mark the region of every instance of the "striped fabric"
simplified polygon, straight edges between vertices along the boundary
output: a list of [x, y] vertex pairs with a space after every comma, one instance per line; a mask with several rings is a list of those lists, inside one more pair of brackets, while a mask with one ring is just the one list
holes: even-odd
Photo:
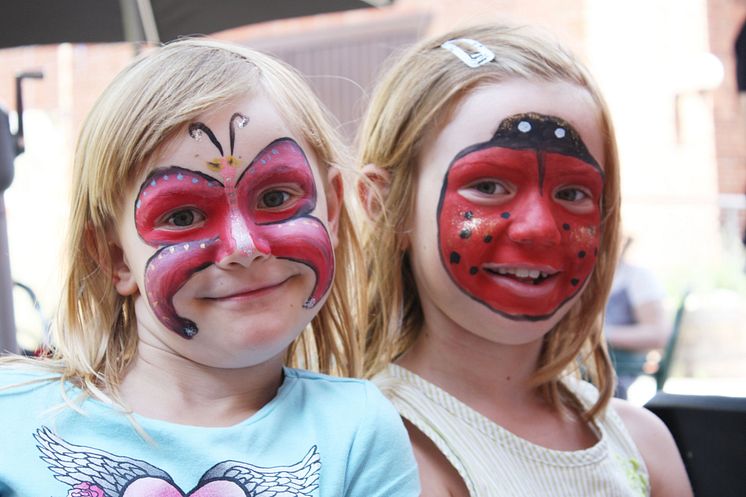
[[[573, 451], [552, 450], [534, 444], [511, 433], [431, 383], [401, 367], [391, 364], [373, 380], [403, 416], [432, 440], [462, 477], [471, 497], [577, 497], [582, 496], [615, 497], [649, 497], [648, 474], [640, 455], [617, 413], [611, 407], [595, 422], [600, 441], [588, 449]], [[589, 383], [570, 380], [568, 384], [584, 405], [591, 405], [597, 396], [597, 390]]]

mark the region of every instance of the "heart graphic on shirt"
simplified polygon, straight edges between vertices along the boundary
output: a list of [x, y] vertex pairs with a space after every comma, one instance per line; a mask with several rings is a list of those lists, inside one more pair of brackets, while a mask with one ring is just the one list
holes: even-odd
[[[179, 489], [168, 482], [159, 478], [146, 477], [134, 481], [127, 487], [122, 495], [124, 497], [185, 497], [185, 494]], [[191, 491], [187, 496], [194, 497], [247, 497], [246, 490], [233, 481], [225, 480], [211, 481]]]

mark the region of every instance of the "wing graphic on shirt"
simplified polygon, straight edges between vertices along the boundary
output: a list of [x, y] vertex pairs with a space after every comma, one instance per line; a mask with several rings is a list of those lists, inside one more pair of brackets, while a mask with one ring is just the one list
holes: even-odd
[[235, 461], [227, 461], [218, 464], [206, 472], [200, 481], [200, 486], [206, 482], [218, 479], [230, 479], [235, 481], [248, 491], [248, 495], [257, 497], [286, 496], [308, 497], [318, 487], [319, 471], [321, 465], [317, 447], [313, 446], [301, 461], [292, 466], [265, 468]]
[[117, 455], [101, 450], [69, 443], [57, 436], [48, 427], [41, 427], [34, 435], [42, 457], [57, 480], [70, 486], [71, 495], [83, 495], [95, 497], [163, 497], [188, 495], [192, 497], [208, 497], [218, 495], [225, 497], [310, 497], [312, 492], [318, 488], [319, 472], [321, 465], [317, 447], [313, 446], [300, 462], [290, 466], [262, 467], [236, 461], [226, 461], [216, 464], [203, 475], [196, 487], [189, 492], [183, 492], [175, 483], [169, 474], [158, 468], [143, 461]]
[[42, 453], [41, 459], [50, 464], [49, 468], [60, 482], [75, 486], [79, 484], [94, 484], [103, 490], [107, 496], [120, 496], [125, 486], [130, 482], [139, 478], [148, 477], [158, 478], [173, 484], [171, 477], [162, 470], [143, 461], [115, 455], [98, 449], [71, 444], [53, 434], [49, 428], [43, 426], [33, 435], [40, 444], [36, 446]]

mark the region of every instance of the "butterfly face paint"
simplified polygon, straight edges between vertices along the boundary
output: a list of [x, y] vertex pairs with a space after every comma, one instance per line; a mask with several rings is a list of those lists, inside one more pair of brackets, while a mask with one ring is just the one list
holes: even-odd
[[243, 169], [240, 158], [233, 156], [236, 128], [244, 128], [249, 118], [235, 113], [230, 120], [230, 154], [226, 156], [221, 145], [211, 130], [202, 123], [193, 123], [189, 129], [190, 136], [198, 141], [208, 137], [221, 156], [208, 161], [208, 168], [215, 174], [207, 174], [176, 165], [154, 170], [141, 185], [135, 207], [135, 223], [138, 234], [148, 245], [159, 248], [145, 266], [145, 287], [148, 300], [156, 316], [168, 328], [186, 338], [192, 338], [198, 331], [196, 323], [178, 315], [171, 300], [192, 275], [238, 252], [250, 258], [259, 254], [300, 262], [312, 269], [316, 278], [314, 287], [303, 304], [306, 309], [315, 306], [330, 288], [334, 271], [333, 249], [329, 235], [323, 223], [311, 214], [316, 206], [316, 191], [312, 169], [301, 147], [292, 138], [280, 138], [269, 144]]
[[601, 200], [603, 188], [603, 172], [574, 129], [562, 119], [528, 112], [505, 118], [490, 141], [471, 146], [458, 153], [449, 166], [444, 179], [437, 211], [439, 248], [441, 260], [451, 278], [467, 295], [496, 312], [511, 319], [537, 321], [549, 318], [581, 289], [594, 268], [601, 234]]

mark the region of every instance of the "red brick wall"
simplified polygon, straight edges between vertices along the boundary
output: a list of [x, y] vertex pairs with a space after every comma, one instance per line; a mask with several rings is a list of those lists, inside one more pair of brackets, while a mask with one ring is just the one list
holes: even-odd
[[746, 19], [746, 0], [709, 0], [708, 19], [711, 51], [720, 59], [724, 67], [724, 79], [722, 84], [714, 93], [714, 116], [716, 135], [716, 149], [718, 166], [719, 192], [724, 193], [744, 193], [746, 189], [746, 108], [741, 107], [736, 83], [734, 43], [743, 23]]

